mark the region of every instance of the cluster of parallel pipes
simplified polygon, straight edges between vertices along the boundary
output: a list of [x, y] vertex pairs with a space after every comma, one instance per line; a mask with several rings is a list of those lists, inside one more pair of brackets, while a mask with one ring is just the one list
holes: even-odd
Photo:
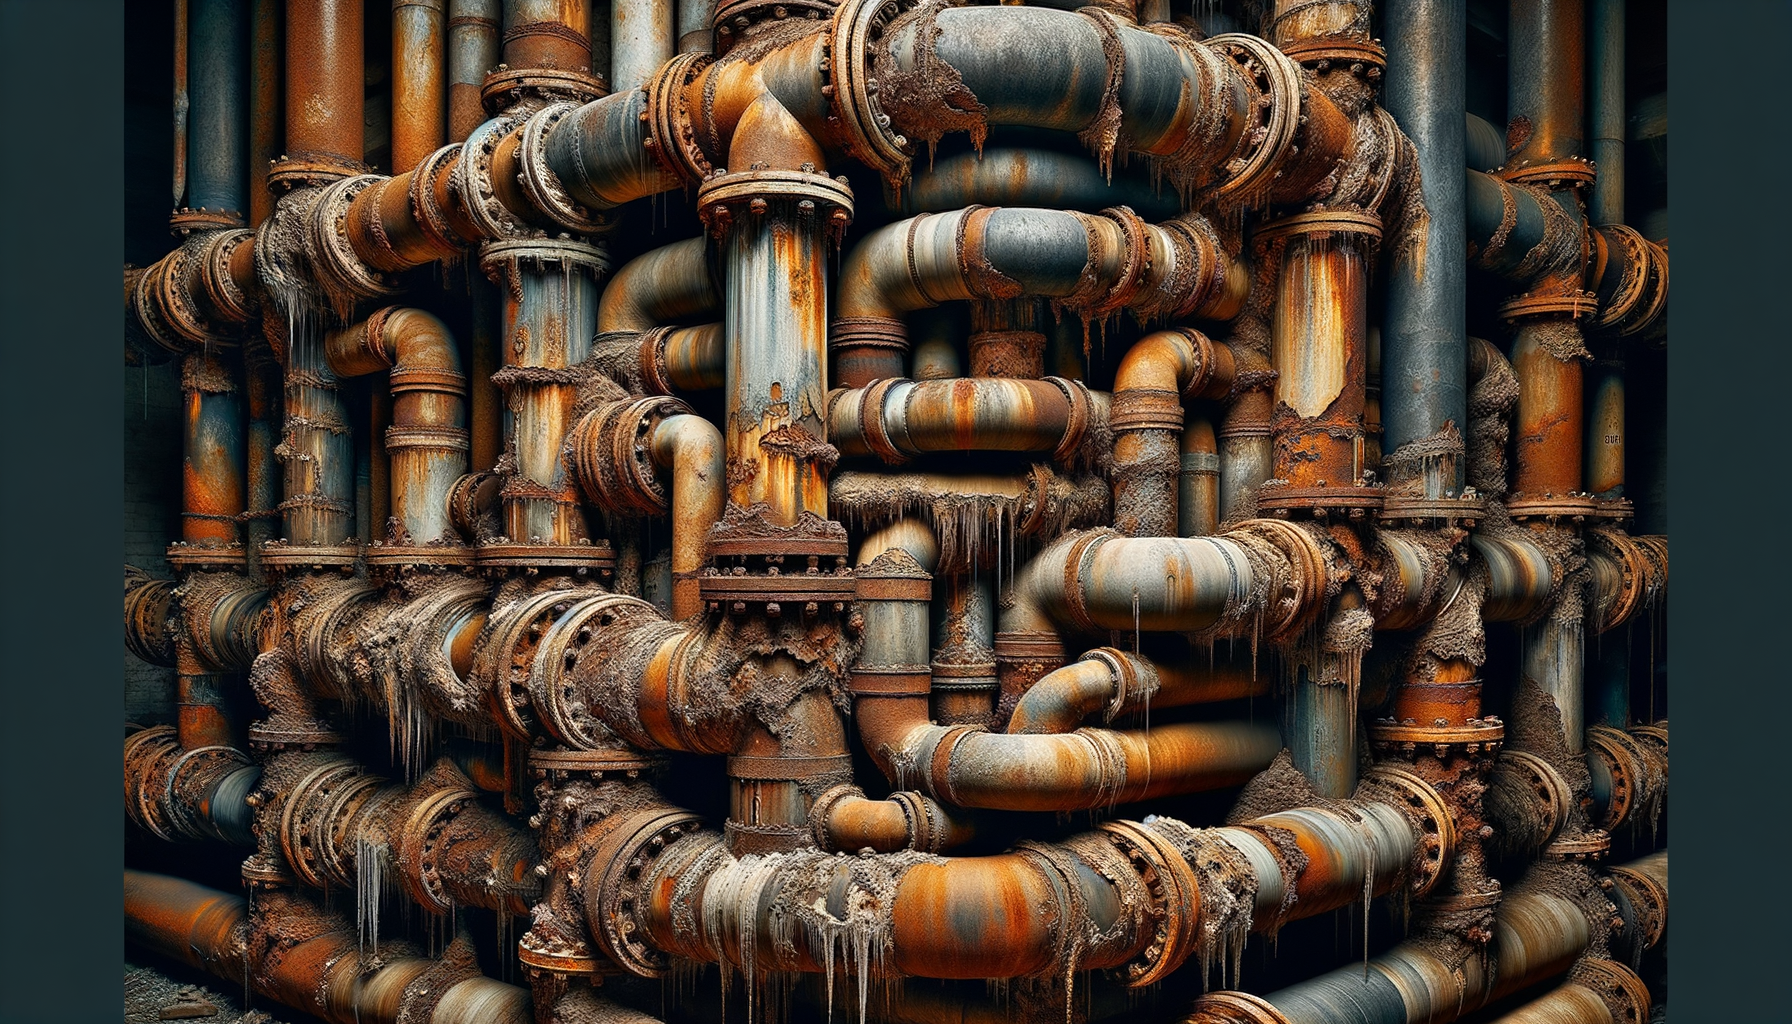
[[[181, 362], [183, 513], [168, 580], [126, 568], [126, 645], [179, 679], [174, 723], [132, 730], [123, 745], [126, 815], [160, 841], [240, 845], [248, 898], [126, 867], [126, 930], [132, 940], [325, 1020], [365, 1024], [654, 1021], [622, 979], [710, 976], [753, 1020], [808, 1013], [903, 1021], [1100, 1018], [1129, 1013], [1207, 1024], [1418, 1024], [1495, 1008], [1500, 1020], [1627, 1024], [1650, 1018], [1641, 957], [1664, 939], [1667, 722], [1636, 720], [1630, 692], [1655, 682], [1618, 639], [1665, 600], [1667, 540], [1626, 529], [1623, 353], [1666, 336], [1667, 249], [1623, 223], [1623, 0], [1510, 0], [1508, 129], [1465, 118], [1465, 10], [1445, 0], [1274, 0], [1252, 36], [1220, 4], [1174, 20], [1162, 0], [986, 6], [925, 0], [393, 0], [389, 176], [365, 161], [364, 0], [179, 0], [175, 250], [125, 274], [127, 357]], [[1402, 907], [1405, 939], [1312, 959], [1278, 991], [1239, 989], [1242, 949], [1293, 921], [1337, 911], [1360, 936], [1374, 902]], [[470, 909], [527, 927], [485, 967], [465, 936], [436, 951], [405, 932], [397, 901], [446, 926]], [[1509, 342], [1467, 336], [1470, 267], [1503, 284]], [[1520, 638], [1498, 716], [1483, 709], [1481, 672], [1492, 623]], [[1225, 820], [1190, 796], [1244, 787]], [[718, 794], [710, 813], [679, 806], [707, 778]]]

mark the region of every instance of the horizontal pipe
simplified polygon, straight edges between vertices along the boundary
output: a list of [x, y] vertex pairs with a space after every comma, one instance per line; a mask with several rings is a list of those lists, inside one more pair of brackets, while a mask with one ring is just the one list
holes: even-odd
[[705, 238], [699, 237], [656, 248], [632, 260], [619, 269], [605, 287], [599, 301], [596, 326], [599, 334], [626, 331], [639, 332], [691, 318], [713, 319], [721, 312], [721, 297], [709, 269]]
[[1094, 159], [1042, 149], [989, 147], [978, 153], [963, 153], [943, 158], [918, 171], [901, 195], [904, 214], [941, 213], [973, 205], [1046, 208], [1093, 213], [1124, 204], [1148, 220], [1166, 220], [1181, 212], [1178, 197], [1137, 175], [1126, 175], [1115, 181], [1105, 177]]
[[877, 455], [886, 462], [899, 463], [915, 456], [947, 451], [1010, 451], [1051, 453], [1055, 460], [1066, 462], [1077, 456], [1085, 438], [1107, 418], [1107, 396], [1088, 391], [1081, 383], [1055, 378], [1024, 380], [998, 378], [965, 378], [929, 381], [887, 380], [859, 389], [836, 390], [829, 395], [827, 438], [846, 456]]
[[1098, 711], [1107, 722], [1139, 710], [1230, 700], [1266, 694], [1270, 686], [1269, 676], [1248, 663], [1224, 662], [1203, 668], [1182, 659], [1155, 661], [1109, 647], [1084, 653], [1081, 660], [1046, 674], [1018, 701], [1005, 731], [1014, 734], [1068, 733]]

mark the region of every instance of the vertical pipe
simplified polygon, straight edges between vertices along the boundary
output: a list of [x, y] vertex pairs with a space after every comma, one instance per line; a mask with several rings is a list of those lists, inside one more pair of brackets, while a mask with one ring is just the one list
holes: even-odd
[[392, 459], [386, 445], [387, 432], [393, 425], [393, 398], [385, 374], [377, 374], [369, 382], [369, 416], [365, 450], [368, 480], [368, 519], [371, 539], [385, 541], [388, 537], [388, 522], [393, 512]]
[[[1426, 213], [1411, 244], [1393, 246], [1381, 352], [1383, 451], [1392, 455], [1409, 443], [1436, 436], [1450, 425], [1466, 430], [1466, 283], [1464, 211], [1466, 8], [1453, 0], [1389, 0], [1384, 9], [1384, 37], [1389, 55], [1384, 103], [1415, 146]], [[1389, 486], [1422, 491], [1425, 498], [1439, 498], [1464, 486], [1461, 460], [1445, 466], [1429, 459], [1421, 480], [1389, 479]], [[1391, 476], [1411, 471], [1400, 459], [1388, 459]]]
[[286, 61], [286, 150], [288, 157], [358, 165], [363, 160], [364, 101], [363, 0], [312, 0], [287, 4]]
[[245, 511], [245, 476], [246, 460], [243, 398], [235, 373], [222, 355], [215, 351], [188, 353], [183, 362], [182, 379], [185, 413], [182, 538], [191, 545], [226, 546], [239, 539], [237, 517]]
[[188, 206], [197, 209], [230, 211], [240, 216], [248, 209], [246, 132], [249, 127], [245, 92], [246, 50], [249, 41], [245, 6], [232, 0], [191, 0], [190, 46], [188, 56], [191, 99], [189, 127], [193, 144], [188, 155]]
[[1560, 715], [1562, 733], [1568, 753], [1578, 756], [1584, 749], [1584, 631], [1581, 621], [1565, 622], [1553, 615], [1524, 632], [1521, 642], [1521, 675], [1524, 682], [1534, 685], [1553, 700]]
[[1631, 724], [1630, 706], [1631, 634], [1627, 628], [1615, 630], [1596, 639], [1597, 651], [1588, 698], [1587, 718], [1594, 723], [1622, 730], [1628, 729]]
[[285, 381], [286, 438], [283, 448], [283, 525], [286, 539], [298, 546], [337, 546], [349, 542], [355, 533], [355, 454], [347, 410], [338, 381], [326, 362], [320, 331], [304, 322], [293, 329], [294, 341]]
[[190, 103], [188, 88], [188, 60], [189, 0], [173, 0], [173, 81], [172, 104], [172, 207], [180, 208], [187, 189], [188, 165], [187, 149], [188, 141], [188, 123]]
[[713, 38], [711, 24], [715, 0], [677, 0], [677, 12], [678, 53], [698, 52], [705, 53], [713, 52]]
[[592, 67], [592, 53], [586, 0], [509, 0], [503, 4], [503, 62], [513, 69], [551, 69], [578, 71]]
[[672, 57], [675, 49], [674, 0], [613, 0], [611, 7], [611, 64], [610, 87], [617, 92], [644, 87], [661, 65]]
[[817, 443], [825, 438], [826, 394], [826, 292], [827, 242], [816, 215], [799, 216], [790, 203], [781, 203], [776, 212], [738, 220], [723, 245], [726, 270], [724, 334], [726, 344], [727, 444], [730, 460], [730, 500], [743, 507], [766, 502], [772, 523], [793, 526], [804, 511], [828, 518], [826, 478], [803, 443], [762, 444], [770, 434], [786, 438], [799, 431]]
[[[499, 0], [449, 0], [447, 66], [448, 94], [448, 139], [453, 142], [463, 142], [486, 117], [480, 96], [486, 74], [499, 63], [499, 28], [501, 16]], [[485, 465], [475, 460], [475, 466]]]
[[279, 471], [275, 456], [277, 437], [278, 398], [280, 391], [280, 366], [264, 348], [258, 358], [249, 348], [245, 367], [246, 399], [248, 422], [246, 479], [247, 489], [245, 544], [252, 577], [259, 576], [259, 555], [263, 544], [275, 536], [274, 524], [269, 517], [274, 514], [279, 500]]
[[1513, 491], [1526, 496], [1563, 496], [1582, 491], [1583, 367], [1581, 358], [1563, 358], [1550, 348], [1563, 333], [1576, 329], [1554, 320], [1528, 319], [1519, 325], [1512, 349], [1512, 364], [1519, 383], [1516, 429], [1514, 433], [1515, 474]]
[[1584, 15], [1583, 0], [1512, 0], [1508, 9], [1508, 90], [1507, 169], [1515, 172], [1536, 164], [1554, 163], [1584, 153], [1583, 137]]
[[477, 277], [470, 280], [469, 395], [470, 418], [471, 468], [476, 471], [489, 471], [495, 466], [502, 451], [505, 413], [502, 392], [491, 380], [501, 365], [500, 340], [500, 320], [502, 313], [495, 286], [489, 281]]
[[[1271, 421], [1273, 401], [1267, 385], [1247, 389], [1238, 394], [1231, 403], [1219, 429], [1220, 459], [1219, 481], [1220, 491], [1220, 519], [1225, 522], [1254, 515], [1258, 488], [1272, 475], [1272, 448]], [[1240, 350], [1241, 359], [1249, 360], [1243, 354], [1246, 350]]]
[[391, 173], [396, 176], [410, 170], [443, 144], [446, 132], [445, 85], [445, 0], [392, 0]]
[[249, 84], [249, 165], [247, 169], [248, 225], [252, 227], [261, 223], [273, 211], [274, 197], [267, 181], [269, 167], [279, 155], [283, 131], [283, 114], [281, 84], [281, 0], [252, 0]]
[[1586, 432], [1584, 445], [1585, 461], [1584, 489], [1601, 498], [1617, 498], [1623, 495], [1625, 483], [1625, 366], [1622, 358], [1595, 359], [1588, 375], [1588, 397], [1585, 410]]
[[504, 366], [497, 378], [509, 395], [505, 443], [515, 465], [503, 489], [503, 520], [505, 535], [515, 542], [569, 547], [591, 539], [575, 485], [560, 452], [570, 426], [577, 390], [566, 371], [587, 358], [596, 329], [597, 274], [604, 265], [599, 249], [561, 240], [528, 253], [486, 259], [485, 270], [499, 280], [503, 298], [501, 338]]
[[1221, 509], [1220, 486], [1220, 465], [1214, 428], [1209, 420], [1203, 417], [1193, 417], [1183, 431], [1180, 448], [1178, 535], [1183, 537], [1208, 536], [1217, 532]]
[[1366, 397], [1367, 265], [1359, 240], [1347, 233], [1312, 232], [1293, 229], [1282, 260], [1272, 323], [1272, 362], [1277, 373], [1273, 394], [1278, 409], [1287, 408], [1288, 417], [1277, 416], [1272, 467], [1274, 476], [1295, 488], [1354, 486], [1362, 475], [1363, 415]]
[[1588, 201], [1588, 220], [1595, 226], [1623, 224], [1625, 211], [1625, 0], [1592, 0], [1587, 24], [1591, 39], [1589, 72], [1591, 147], [1589, 154], [1596, 164], [1597, 174]]

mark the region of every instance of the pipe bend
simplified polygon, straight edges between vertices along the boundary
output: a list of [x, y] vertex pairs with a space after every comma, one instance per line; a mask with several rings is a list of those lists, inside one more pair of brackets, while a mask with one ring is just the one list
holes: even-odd
[[1192, 666], [1193, 657], [1155, 660], [1106, 646], [1085, 653], [1079, 661], [1045, 674], [1017, 703], [1006, 730], [1010, 734], [1069, 733], [1097, 711], [1104, 711], [1103, 720], [1110, 722], [1143, 708], [1185, 706], [1190, 704], [1230, 700], [1268, 693], [1271, 682], [1249, 666], [1223, 662], [1203, 670]]
[[1153, 332], [1140, 339], [1128, 350], [1116, 372], [1113, 393], [1115, 405], [1121, 405], [1124, 396], [1134, 392], [1168, 392], [1186, 399], [1219, 399], [1230, 393], [1238, 369], [1230, 346], [1210, 340], [1200, 332], [1186, 327]]
[[819, 847], [826, 851], [891, 853], [908, 850], [934, 854], [964, 844], [975, 834], [972, 819], [922, 794], [900, 791], [883, 800], [868, 799], [859, 787], [848, 784], [835, 787], [818, 797], [810, 813]]
[[672, 556], [673, 585], [671, 617], [682, 620], [700, 612], [702, 605], [697, 577], [707, 558], [707, 537], [712, 526], [721, 519], [726, 501], [726, 454], [724, 440], [718, 427], [699, 416], [685, 412], [662, 419], [653, 429], [649, 444], [655, 466], [671, 474]]
[[710, 272], [706, 239], [700, 236], [649, 251], [625, 264], [610, 281], [599, 300], [596, 329], [599, 334], [618, 332], [639, 332], [693, 318], [712, 318], [721, 312], [721, 298]]

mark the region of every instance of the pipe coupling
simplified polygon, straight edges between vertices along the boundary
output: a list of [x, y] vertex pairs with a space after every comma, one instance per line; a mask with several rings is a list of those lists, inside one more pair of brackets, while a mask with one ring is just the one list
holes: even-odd
[[1399, 809], [1413, 826], [1419, 838], [1407, 878], [1408, 898], [1417, 900], [1428, 894], [1446, 872], [1455, 852], [1458, 838], [1453, 811], [1441, 794], [1412, 769], [1390, 763], [1382, 763], [1366, 773], [1355, 794], [1356, 799], [1374, 800]]
[[660, 482], [652, 454], [652, 438], [659, 423], [673, 416], [693, 413], [686, 403], [668, 396], [653, 396], [607, 403], [587, 414], [573, 429], [569, 438], [573, 473], [588, 500], [614, 515], [643, 518], [664, 515], [670, 510], [669, 488]]
[[156, 580], [140, 569], [127, 565], [125, 571], [124, 612], [125, 645], [132, 654], [145, 662], [162, 667], [175, 668], [177, 655], [177, 641], [180, 625], [175, 582], [171, 580]]

